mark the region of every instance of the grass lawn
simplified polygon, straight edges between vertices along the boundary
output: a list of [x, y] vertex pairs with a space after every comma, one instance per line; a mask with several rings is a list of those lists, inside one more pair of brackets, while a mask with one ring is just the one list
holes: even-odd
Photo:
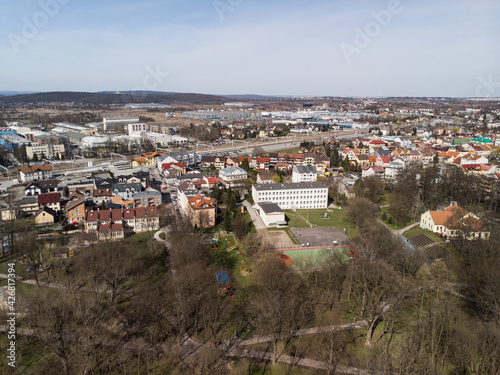
[[383, 220], [382, 218], [384, 211], [386, 214], [388, 220], [390, 216], [391, 216], [388, 211], [388, 207], [384, 208], [382, 208], [380, 212], [377, 214], [379, 219], [380, 219], [387, 225], [391, 228], [397, 230], [398, 230], [402, 229], [411, 224], [415, 222], [413, 221], [411, 221], [411, 220], [402, 225], [397, 225], [393, 223], [389, 223], [387, 220]]
[[[319, 227], [335, 227], [342, 231], [344, 230], [344, 228], [349, 230], [348, 236], [353, 238], [358, 236], [357, 230], [355, 225], [351, 221], [347, 215], [346, 210], [339, 209], [331, 210], [331, 213], [325, 209], [313, 209], [309, 210], [305, 209], [297, 210], [297, 211], [301, 216], [308, 219], [310, 223]], [[322, 218], [325, 213], [328, 215], [328, 218]], [[290, 227], [294, 227], [289, 224]]]
[[380, 206], [390, 205], [389, 204], [389, 195], [391, 194], [386, 194], [382, 195], [382, 196], [380, 200], [377, 204]]
[[221, 269], [232, 270], [232, 275], [231, 277], [235, 278], [240, 286], [245, 287], [249, 286], [251, 282], [251, 274], [246, 276], [242, 276], [242, 267], [246, 266], [251, 272], [252, 266], [251, 262], [248, 258], [244, 256], [244, 246], [240, 243], [238, 245], [238, 249], [228, 251], [224, 249], [216, 248], [212, 248], [213, 254], [213, 259], [212, 263], [220, 267]]
[[166, 240], [166, 236], [165, 232], [163, 232], [159, 234], [159, 236], [162, 240]]
[[141, 243], [146, 242], [150, 239], [152, 239], [155, 232], [144, 232], [140, 233], [137, 233], [125, 239], [127, 240], [138, 243]]
[[428, 237], [436, 242], [443, 242], [443, 240], [438, 236], [431, 231], [423, 228], [418, 227], [414, 227], [403, 233], [403, 236], [408, 239], [412, 238], [418, 235], [423, 234], [427, 235]]
[[[217, 237], [219, 240], [219, 242], [217, 246], [216, 245], [216, 249], [225, 249], [234, 245], [235, 243], [235, 241], [233, 235], [229, 235], [223, 236], [218, 235]], [[211, 242], [211, 238], [210, 237], [209, 242], [211, 247], [214, 248], [212, 247], [216, 244]]]
[[285, 212], [286, 216], [286, 220], [288, 224], [289, 227], [294, 227], [301, 228], [310, 227], [309, 224], [298, 215], [292, 210], [282, 210]]

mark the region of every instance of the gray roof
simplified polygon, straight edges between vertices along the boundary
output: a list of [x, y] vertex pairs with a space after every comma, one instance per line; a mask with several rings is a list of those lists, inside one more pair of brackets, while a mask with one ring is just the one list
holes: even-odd
[[238, 174], [247, 174], [247, 172], [242, 168], [234, 166], [230, 166], [220, 170], [219, 172], [226, 175], [228, 174], [232, 174], [236, 172], [238, 172]]
[[128, 189], [130, 190], [135, 189], [136, 192], [138, 192], [142, 191], [142, 185], [139, 183], [115, 183], [117, 184], [113, 184], [113, 191], [116, 190], [117, 190], [120, 192], [125, 192], [127, 188]]
[[296, 165], [293, 168], [294, 171], [301, 174], [316, 174], [317, 172], [317, 168], [314, 166]]
[[259, 203], [259, 205], [263, 211], [267, 214], [274, 213], [279, 213], [283, 212], [279, 205], [275, 203], [266, 202], [264, 203]]
[[270, 191], [283, 190], [306, 189], [323, 189], [328, 187], [319, 182], [301, 182], [299, 183], [289, 183], [267, 184], [254, 184], [253, 187], [258, 191]]
[[36, 196], [26, 196], [28, 197], [24, 197], [18, 201], [18, 204], [23, 204], [38, 203], [38, 197]]
[[81, 140], [86, 137], [88, 136], [88, 134], [84, 134], [68, 131], [67, 132], [55, 134], [58, 136], [65, 138], [71, 138]]
[[148, 189], [148, 190], [132, 194], [134, 198], [144, 196], [160, 196], [161, 198], [162, 193], [154, 189]]

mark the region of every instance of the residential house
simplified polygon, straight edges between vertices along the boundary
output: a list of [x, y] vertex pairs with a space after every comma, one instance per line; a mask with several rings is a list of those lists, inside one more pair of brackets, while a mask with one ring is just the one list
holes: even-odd
[[203, 187], [210, 188], [210, 189], [215, 187], [218, 186], [219, 186], [219, 181], [218, 177], [204, 176], [202, 180], [202, 182], [201, 186]]
[[488, 162], [488, 158], [484, 156], [476, 155], [467, 155], [465, 156], [459, 157], [455, 159], [452, 163], [456, 165], [462, 166], [467, 165], [476, 165], [487, 164]]
[[385, 168], [381, 166], [372, 166], [369, 165], [362, 167], [362, 178], [366, 178], [372, 176], [377, 176], [381, 179], [383, 179], [385, 175]]
[[57, 220], [57, 215], [56, 211], [46, 206], [43, 206], [35, 215], [35, 221], [36, 225], [46, 225], [55, 223]]
[[255, 168], [259, 170], [269, 170], [270, 164], [270, 158], [268, 157], [257, 157], [256, 160], [255, 164]]
[[80, 198], [67, 203], [65, 209], [66, 214], [68, 219], [68, 223], [77, 224], [85, 221], [85, 197]]
[[190, 222], [193, 227], [200, 228], [214, 227], [215, 225], [217, 204], [215, 199], [204, 196], [200, 194], [188, 198], [188, 217]]
[[205, 155], [201, 157], [200, 166], [201, 169], [207, 170], [211, 168], [213, 166], [215, 169], [215, 157], [211, 155]]
[[342, 151], [341, 155], [344, 160], [347, 158], [351, 164], [355, 164], [356, 157], [360, 154], [359, 150], [355, 149], [347, 148], [343, 150]]
[[378, 139], [375, 139], [368, 142], [368, 147], [373, 150], [379, 149], [383, 147], [385, 147], [386, 144], [387, 143], [382, 140]]
[[489, 238], [490, 234], [483, 222], [475, 215], [458, 206], [457, 202], [451, 202], [450, 206], [441, 211], [428, 211], [421, 215], [420, 226], [442, 236], [447, 239], [452, 239], [462, 236], [466, 239], [471, 240], [484, 238], [485, 239]]
[[227, 157], [225, 161], [227, 167], [228, 166], [239, 166], [239, 161], [237, 157]]
[[112, 188], [107, 188], [105, 189], [94, 189], [92, 194], [93, 198], [93, 200], [97, 205], [101, 205], [103, 203], [107, 203], [111, 201], [112, 200], [113, 192]]
[[292, 168], [292, 164], [284, 162], [279, 162], [275, 165], [275, 169], [279, 171], [285, 172], [290, 170]]
[[185, 162], [188, 167], [193, 167], [197, 165], [199, 161], [198, 154], [194, 151], [178, 151], [176, 152], [172, 152], [162, 155], [157, 158], [158, 162], [157, 163], [159, 171], [163, 163], [170, 162], [178, 163], [181, 162]]
[[159, 215], [156, 207], [143, 207], [139, 208], [114, 209], [108, 210], [87, 211], [84, 229], [85, 233], [96, 233], [98, 240], [116, 240], [123, 239], [125, 232], [131, 232], [135, 233], [158, 230], [159, 228]]
[[132, 195], [132, 199], [134, 202], [134, 207], [145, 207], [158, 206], [162, 204], [162, 196], [161, 192], [151, 188], [149, 188], [144, 191], [135, 193]]
[[149, 161], [147, 158], [140, 156], [142, 157], [137, 157], [133, 159], [132, 164], [131, 162], [132, 167], [137, 167], [149, 165]]
[[25, 195], [30, 196], [53, 192], [57, 191], [59, 182], [53, 178], [49, 180], [45, 180], [39, 181], [35, 180], [30, 182], [25, 189]]
[[42, 165], [37, 165], [26, 167], [21, 167], [19, 171], [20, 171], [20, 178], [22, 182], [26, 182], [36, 180], [45, 180], [53, 178], [53, 170], [52, 165], [48, 164], [44, 164]]
[[370, 158], [368, 155], [364, 154], [359, 154], [361, 155], [357, 155], [354, 160], [355, 162], [358, 166], [363, 167], [370, 164]]
[[120, 196], [125, 200], [131, 200], [134, 194], [142, 191], [142, 185], [139, 183], [117, 183], [113, 184], [113, 196]]
[[272, 178], [277, 175], [273, 173], [268, 171], [261, 171], [257, 176], [256, 180], [258, 184], [273, 183]]
[[269, 153], [268, 158], [269, 156], [270, 162], [269, 160], [270, 167], [274, 167], [278, 162], [278, 153]]
[[38, 197], [34, 196], [28, 196], [21, 199], [17, 202], [19, 210], [23, 211], [27, 213], [33, 213], [38, 211], [39, 209], [38, 201]]
[[94, 180], [94, 189], [112, 189], [114, 182], [112, 179], [108, 179], [96, 178]]
[[69, 195], [68, 200], [69, 201], [71, 201], [79, 199], [86, 196], [85, 195], [82, 191], [76, 190]]
[[384, 178], [387, 181], [394, 181], [396, 180], [398, 175], [405, 167], [405, 162], [400, 159], [392, 161], [385, 167]]
[[12, 221], [17, 219], [17, 217], [16, 210], [12, 209], [1, 210], [1, 220], [6, 221]]
[[214, 166], [216, 170], [220, 170], [224, 168], [225, 168], [225, 157], [221, 156], [216, 156], [214, 159]]
[[56, 211], [56, 212], [60, 210], [61, 208], [61, 195], [58, 191], [54, 193], [40, 194], [38, 197], [38, 204], [40, 208], [46, 206]]
[[219, 173], [219, 179], [228, 182], [242, 180], [244, 180], [248, 177], [247, 172], [243, 169], [239, 167], [231, 166], [233, 167], [228, 167], [220, 170]]
[[389, 156], [378, 156], [380, 157], [376, 157], [375, 162], [374, 164], [368, 163], [371, 165], [375, 165], [380, 166], [385, 168], [391, 161], [392, 158]]
[[302, 164], [302, 165], [309, 166], [314, 165], [316, 156], [316, 154], [312, 153], [304, 153], [304, 160]]
[[311, 165], [306, 166], [304, 165], [294, 165], [292, 171], [292, 182], [298, 183], [301, 182], [315, 182], [317, 179], [317, 170], [315, 166]]

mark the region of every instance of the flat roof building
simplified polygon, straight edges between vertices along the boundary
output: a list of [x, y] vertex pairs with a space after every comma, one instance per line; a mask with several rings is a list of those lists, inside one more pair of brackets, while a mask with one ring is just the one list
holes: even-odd
[[252, 196], [256, 204], [271, 202], [269, 203], [276, 203], [282, 209], [325, 209], [328, 205], [328, 187], [318, 182], [307, 182], [303, 183], [289, 183], [267, 184], [254, 184], [252, 187]]

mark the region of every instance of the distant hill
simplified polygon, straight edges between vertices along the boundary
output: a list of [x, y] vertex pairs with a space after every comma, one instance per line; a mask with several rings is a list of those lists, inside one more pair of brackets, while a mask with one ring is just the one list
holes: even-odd
[[21, 103], [19, 104], [34, 103], [66, 103], [68, 102], [77, 103], [99, 105], [123, 104], [132, 103], [155, 103], [184, 105], [195, 104], [208, 104], [217, 105], [222, 104], [228, 101], [228, 97], [191, 93], [155, 94], [134, 94], [100, 93], [78, 92], [47, 92], [43, 93], [38, 93], [6, 96], [0, 97], [0, 103], [10, 104]]
[[29, 94], [36, 93], [36, 91], [0, 91], [0, 96], [10, 96], [14, 95]]
[[164, 95], [181, 94], [178, 92], [168, 92], [158, 91], [134, 90], [136, 91], [131, 90], [129, 91], [101, 91], [96, 93], [113, 94], [119, 94], [140, 95], [153, 95], [157, 94]]
[[276, 96], [268, 96], [260, 95], [248, 94], [244, 94], [242, 95], [224, 95], [225, 97], [233, 99], [244, 100], [275, 100], [282, 97]]

